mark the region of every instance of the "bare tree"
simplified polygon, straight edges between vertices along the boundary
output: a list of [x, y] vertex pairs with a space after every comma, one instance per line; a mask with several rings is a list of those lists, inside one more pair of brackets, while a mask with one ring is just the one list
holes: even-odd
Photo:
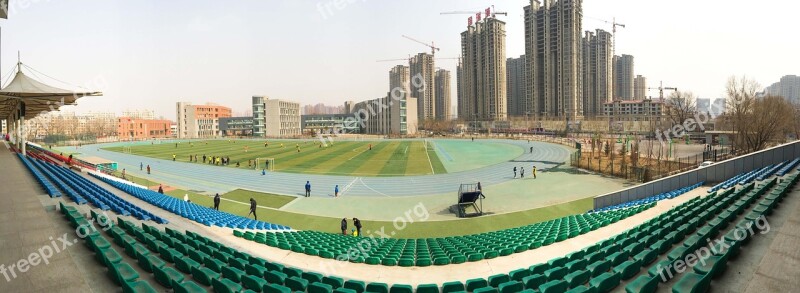
[[756, 99], [756, 96], [761, 87], [756, 81], [745, 76], [738, 78], [732, 75], [727, 82], [725, 91], [726, 99], [726, 118], [732, 129], [735, 132], [732, 140], [734, 148], [741, 148], [746, 147], [745, 144], [744, 136], [737, 133], [747, 127], [748, 121], [748, 116], [752, 109]]
[[684, 124], [684, 122], [693, 117], [694, 117], [697, 112], [696, 101], [696, 97], [692, 92], [686, 91], [673, 91], [664, 102], [664, 114], [671, 123], [673, 125]]
[[774, 96], [768, 96], [761, 99], [755, 100], [752, 104], [752, 109], [744, 115], [746, 123], [742, 123], [739, 127], [739, 132], [737, 136], [742, 140], [746, 149], [751, 152], [763, 149], [771, 142], [784, 142], [787, 132], [791, 130], [792, 123], [794, 119], [792, 105], [782, 97]]

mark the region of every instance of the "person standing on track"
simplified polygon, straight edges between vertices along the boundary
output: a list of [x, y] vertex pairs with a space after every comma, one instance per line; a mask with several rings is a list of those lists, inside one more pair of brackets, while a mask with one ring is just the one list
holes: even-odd
[[335, 191], [334, 189], [335, 193], [335, 197], [338, 197], [339, 189], [338, 185], [335, 185]]
[[250, 198], [250, 211], [247, 216], [248, 216], [251, 214], [253, 215], [255, 220], [257, 220], [256, 210], [257, 206], [257, 205], [256, 201], [252, 198]]
[[140, 171], [143, 171], [143, 164], [144, 163], [140, 162]]
[[530, 152], [532, 155], [533, 151], [533, 147], [530, 147]]
[[305, 183], [305, 197], [310, 197], [311, 187], [310, 181], [307, 181], [306, 185]]
[[220, 197], [219, 193], [216, 193], [216, 194], [213, 201], [214, 201], [214, 208], [215, 210], [219, 210], [219, 206], [221, 198]]
[[536, 178], [536, 167], [535, 164], [532, 168], [532, 174], [535, 180]]
[[516, 178], [517, 174], [517, 168], [515, 165], [513, 168], [513, 176], [514, 174], [513, 178]]
[[147, 166], [147, 173], [148, 175], [151, 174], [151, 168], [149, 164]]
[[520, 178], [523, 179], [524, 177], [524, 167], [520, 167]]

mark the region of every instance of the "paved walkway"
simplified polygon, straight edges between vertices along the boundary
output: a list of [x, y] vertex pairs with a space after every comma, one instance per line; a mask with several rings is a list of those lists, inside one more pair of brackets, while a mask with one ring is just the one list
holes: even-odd
[[[3, 187], [0, 192], [0, 197], [3, 203], [0, 207], [0, 269], [0, 292], [114, 292], [119, 288], [102, 273], [98, 278], [95, 270], [99, 269], [104, 273], [104, 268], [93, 258], [93, 254], [82, 244], [73, 244], [63, 249], [64, 244], [58, 239], [67, 236], [69, 241], [77, 239], [74, 231], [55, 208], [57, 201], [46, 195], [15, 154], [8, 151], [5, 146], [0, 145], [0, 176]], [[50, 254], [46, 264], [42, 258]], [[54, 246], [59, 252], [55, 252]]]
[[[452, 193], [458, 190], [459, 184], [479, 182], [485, 187], [513, 180], [511, 169], [515, 166], [525, 166], [528, 170], [534, 163], [541, 172], [566, 163], [572, 150], [565, 146], [540, 142], [529, 142], [522, 140], [480, 140], [484, 143], [489, 142], [510, 144], [527, 150], [534, 146], [534, 153], [525, 152], [514, 160], [495, 164], [487, 167], [454, 173], [431, 175], [395, 177], [365, 177], [339, 176], [270, 172], [263, 176], [257, 171], [192, 164], [149, 158], [102, 150], [106, 145], [87, 145], [76, 149], [70, 148], [69, 151], [78, 152], [83, 156], [93, 156], [105, 158], [119, 163], [119, 169], [125, 168], [128, 173], [134, 176], [146, 178], [169, 185], [203, 193], [223, 193], [237, 188], [241, 188], [270, 193], [299, 196], [303, 196], [303, 186], [307, 180], [312, 182], [312, 197], [329, 197], [333, 195], [334, 186], [339, 184], [340, 196], [364, 196], [393, 197]], [[151, 166], [153, 174], [149, 175], [139, 169], [140, 163]], [[472, 142], [464, 140], [464, 144]]]

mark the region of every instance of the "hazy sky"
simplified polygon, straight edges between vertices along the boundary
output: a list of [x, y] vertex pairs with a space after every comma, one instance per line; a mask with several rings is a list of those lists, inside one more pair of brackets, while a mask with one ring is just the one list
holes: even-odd
[[[468, 15], [439, 15], [443, 11], [480, 10], [494, 3], [488, 1], [424, 0], [382, 1], [377, 0], [281, 1], [207, 1], [11, 0], [9, 20], [0, 20], [2, 31], [2, 77], [5, 82], [20, 50], [23, 62], [41, 72], [69, 83], [103, 91], [106, 96], [86, 98], [80, 101], [76, 111], [121, 111], [127, 109], [154, 109], [158, 114], [174, 120], [175, 101], [214, 102], [230, 106], [236, 112], [248, 111], [251, 96], [260, 94], [299, 102], [338, 105], [347, 100], [365, 100], [383, 96], [388, 90], [388, 70], [400, 62], [375, 62], [381, 59], [403, 58], [430, 49], [401, 37], [403, 33], [424, 41], [434, 41], [441, 49], [436, 56], [457, 57], [460, 52], [460, 33], [465, 29]], [[627, 27], [618, 31], [616, 52], [635, 55], [635, 73], [644, 75], [653, 87], [662, 79], [665, 85], [691, 91], [704, 98], [720, 98], [728, 76], [746, 74], [766, 86], [787, 74], [800, 74], [800, 40], [795, 23], [800, 6], [797, 1], [674, 1], [586, 0], [583, 6], [583, 30], [610, 29], [610, 25], [594, 19], [616, 19]], [[509, 12], [507, 16], [497, 16], [507, 22], [507, 57], [524, 54], [523, 8], [529, 1], [495, 1], [496, 10]], [[455, 104], [455, 60], [439, 60], [436, 66], [453, 71], [452, 98]], [[75, 88], [39, 75], [40, 79], [55, 86]]]

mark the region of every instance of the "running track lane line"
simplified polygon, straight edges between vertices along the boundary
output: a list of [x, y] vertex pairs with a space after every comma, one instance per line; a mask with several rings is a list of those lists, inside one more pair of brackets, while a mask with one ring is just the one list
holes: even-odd
[[360, 180], [360, 177], [357, 177], [353, 179], [349, 184], [345, 186], [341, 192], [341, 195], [344, 195], [347, 190], [349, 190], [352, 185], [358, 180]]
[[358, 178], [357, 178], [362, 185], [366, 187], [366, 188], [382, 195], [388, 197], [392, 197], [392, 196], [385, 194], [368, 186], [367, 184], [362, 181], [360, 177]]
[[426, 156], [429, 162], [429, 165], [431, 169], [431, 174], [435, 174], [435, 172], [432, 166], [432, 164], [428, 151], [428, 142], [426, 139], [424, 145], [425, 148]]

